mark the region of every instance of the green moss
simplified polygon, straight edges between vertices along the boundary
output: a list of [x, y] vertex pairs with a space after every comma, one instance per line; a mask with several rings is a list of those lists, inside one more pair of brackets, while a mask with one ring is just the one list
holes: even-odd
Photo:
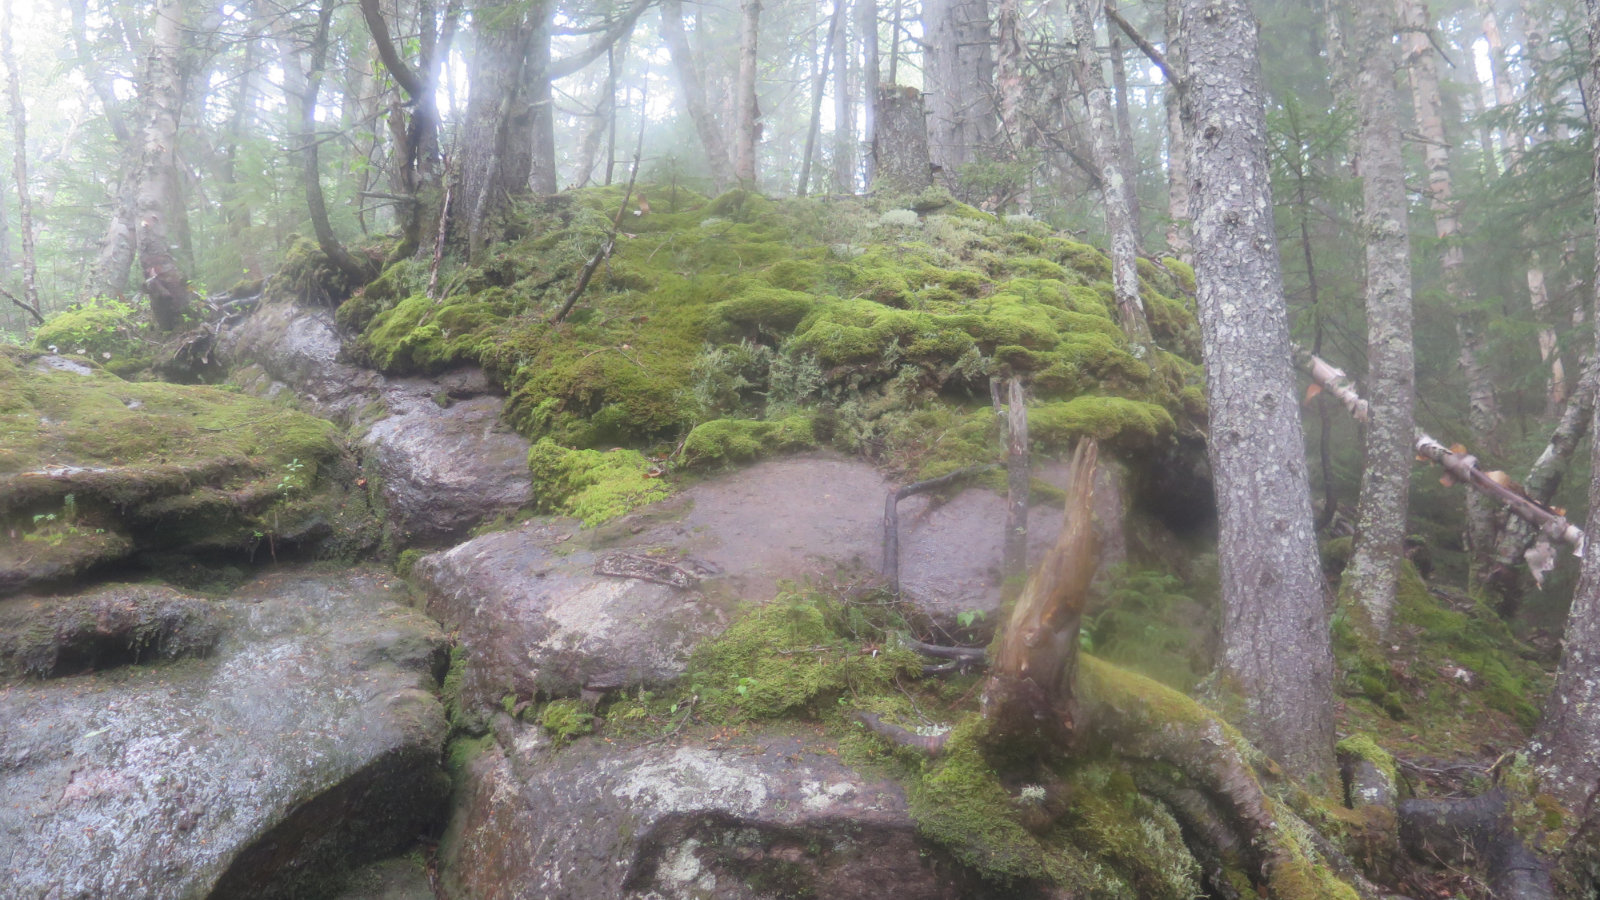
[[697, 650], [683, 680], [699, 698], [704, 712], [716, 720], [736, 722], [816, 712], [843, 694], [875, 694], [890, 690], [897, 678], [921, 673], [921, 659], [901, 648], [887, 648], [875, 654], [861, 654], [859, 643], [845, 639], [834, 626], [834, 621], [848, 614], [847, 609], [823, 596], [783, 593], [767, 605], [752, 609], [736, 621], [725, 633]]
[[692, 430], [684, 442], [682, 452], [685, 465], [692, 467], [714, 465], [754, 459], [774, 453], [814, 446], [811, 419], [803, 415], [794, 415], [775, 421], [759, 421], [740, 419], [721, 419], [703, 423]]
[[729, 325], [748, 333], [785, 333], [792, 330], [816, 305], [815, 299], [808, 294], [779, 288], [755, 288], [743, 292], [731, 299], [718, 303], [712, 307], [712, 313]]
[[150, 354], [142, 334], [148, 327], [128, 304], [116, 299], [94, 298], [67, 310], [52, 315], [35, 331], [32, 346], [42, 351], [54, 345], [58, 352], [86, 357], [115, 371], [126, 372], [148, 364]]
[[1080, 397], [1072, 400], [1045, 404], [1029, 409], [1029, 432], [1031, 441], [1041, 449], [1058, 451], [1068, 447], [1077, 440], [1088, 437], [1102, 442], [1135, 446], [1147, 446], [1171, 434], [1175, 427], [1172, 417], [1164, 408], [1149, 403], [1117, 397]]
[[656, 476], [654, 467], [637, 451], [619, 449], [606, 452], [564, 448], [547, 439], [538, 442], [529, 451], [529, 463], [535, 496], [541, 509], [581, 519], [586, 526], [593, 526], [625, 514], [639, 507], [666, 498], [671, 489]]
[[981, 719], [973, 716], [950, 732], [942, 756], [929, 764], [920, 777], [907, 787], [908, 808], [921, 834], [951, 850], [960, 861], [1001, 879], [1046, 880], [1045, 847], [1020, 823], [1011, 795], [1002, 785], [998, 774], [981, 750], [985, 724]]

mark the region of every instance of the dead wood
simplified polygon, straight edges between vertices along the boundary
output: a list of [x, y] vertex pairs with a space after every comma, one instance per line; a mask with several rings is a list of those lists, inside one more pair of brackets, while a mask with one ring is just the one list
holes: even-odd
[[886, 498], [883, 528], [883, 574], [892, 595], [898, 596], [900, 592], [899, 563], [898, 502], [911, 496], [936, 490], [964, 479], [997, 468], [993, 463], [963, 468], [938, 477], [903, 486], [889, 492]]

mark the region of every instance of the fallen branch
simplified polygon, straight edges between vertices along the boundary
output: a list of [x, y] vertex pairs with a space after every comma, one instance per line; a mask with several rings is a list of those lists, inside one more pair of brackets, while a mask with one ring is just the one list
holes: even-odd
[[[1517, 491], [1478, 467], [1476, 458], [1458, 447], [1447, 447], [1420, 429], [1415, 430], [1414, 449], [1419, 458], [1437, 464], [1447, 472], [1445, 484], [1462, 483], [1494, 499], [1515, 515], [1533, 525], [1542, 534], [1542, 540], [1525, 555], [1539, 577], [1553, 565], [1553, 552], [1546, 541], [1562, 542], [1571, 545], [1575, 556], [1583, 556], [1585, 537], [1583, 530], [1568, 521], [1560, 512]], [[1344, 372], [1320, 358], [1297, 347], [1296, 353], [1311, 374], [1316, 392], [1326, 391], [1336, 397], [1357, 421], [1366, 422], [1368, 407]]]
[[43, 324], [44, 318], [41, 312], [37, 307], [29, 305], [9, 291], [0, 287], [0, 295], [4, 295], [8, 299], [14, 304], [26, 312], [35, 319], [36, 324]]

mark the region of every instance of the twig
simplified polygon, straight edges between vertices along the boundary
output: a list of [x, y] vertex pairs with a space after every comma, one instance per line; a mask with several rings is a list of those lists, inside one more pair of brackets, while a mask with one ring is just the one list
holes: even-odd
[[44, 324], [44, 318], [38, 308], [29, 305], [8, 290], [0, 287], [0, 292], [13, 303], [31, 315], [35, 320], [36, 324]]
[[883, 544], [883, 572], [891, 595], [898, 597], [900, 590], [899, 567], [898, 502], [910, 496], [931, 491], [971, 476], [998, 468], [996, 463], [963, 468], [939, 477], [903, 486], [888, 493], [885, 504]]

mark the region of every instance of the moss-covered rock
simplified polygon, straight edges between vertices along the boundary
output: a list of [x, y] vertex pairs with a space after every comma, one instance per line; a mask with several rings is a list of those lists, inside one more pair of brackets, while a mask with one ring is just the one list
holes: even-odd
[[593, 450], [569, 450], [546, 438], [535, 444], [529, 452], [529, 465], [533, 479], [536, 500], [541, 509], [581, 519], [585, 525], [596, 525], [625, 514], [640, 506], [663, 499], [670, 494], [670, 487], [659, 478], [661, 471], [636, 451], [619, 449], [608, 452]]
[[777, 421], [761, 421], [742, 419], [719, 419], [697, 425], [684, 441], [682, 452], [685, 464], [689, 466], [706, 466], [751, 460], [778, 452], [810, 448], [815, 442], [810, 418], [802, 415], [793, 415]]

